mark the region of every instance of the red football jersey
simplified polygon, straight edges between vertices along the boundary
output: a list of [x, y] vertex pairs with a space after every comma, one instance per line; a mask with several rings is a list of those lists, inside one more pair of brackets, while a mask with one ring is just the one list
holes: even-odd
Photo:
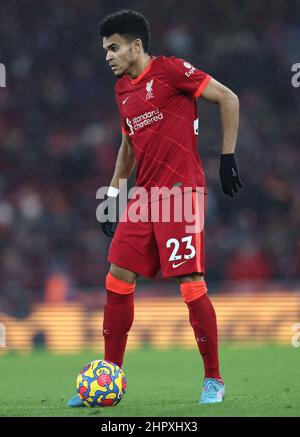
[[184, 60], [173, 57], [158, 56], [152, 57], [150, 63], [140, 76], [133, 80], [127, 74], [117, 80], [115, 88], [116, 97], [122, 120], [122, 131], [130, 136], [137, 164], [136, 185], [146, 188], [166, 186], [170, 189], [174, 186], [187, 187], [205, 187], [205, 176], [197, 148], [198, 118], [197, 99], [212, 77], [199, 70]]

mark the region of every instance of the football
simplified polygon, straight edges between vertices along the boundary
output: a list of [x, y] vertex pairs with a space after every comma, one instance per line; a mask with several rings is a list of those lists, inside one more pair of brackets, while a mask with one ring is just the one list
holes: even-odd
[[114, 406], [119, 403], [126, 391], [126, 380], [125, 375], [122, 369], [114, 363], [103, 360], [95, 360], [83, 367], [77, 378], [76, 385], [77, 391], [85, 406], [90, 407], [103, 407]]

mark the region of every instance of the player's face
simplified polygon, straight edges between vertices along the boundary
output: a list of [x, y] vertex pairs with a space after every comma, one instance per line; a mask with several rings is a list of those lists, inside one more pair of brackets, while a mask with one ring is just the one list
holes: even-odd
[[119, 77], [129, 72], [131, 68], [135, 63], [138, 57], [139, 52], [134, 42], [130, 42], [118, 34], [114, 34], [109, 37], [103, 37], [103, 47], [106, 52], [106, 60], [109, 64], [115, 75], [115, 76]]

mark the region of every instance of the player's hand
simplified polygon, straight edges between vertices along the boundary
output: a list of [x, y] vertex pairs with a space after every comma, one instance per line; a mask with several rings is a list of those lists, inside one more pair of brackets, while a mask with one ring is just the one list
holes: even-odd
[[242, 183], [240, 179], [238, 170], [234, 155], [233, 153], [229, 154], [222, 154], [220, 158], [220, 168], [219, 173], [223, 192], [228, 196], [233, 197], [233, 192], [238, 193], [238, 187], [241, 188], [243, 187]]
[[106, 196], [101, 205], [103, 206], [102, 212], [101, 222], [101, 226], [103, 233], [111, 239], [114, 235], [115, 231], [117, 227], [116, 210], [117, 199], [116, 197], [112, 197]]

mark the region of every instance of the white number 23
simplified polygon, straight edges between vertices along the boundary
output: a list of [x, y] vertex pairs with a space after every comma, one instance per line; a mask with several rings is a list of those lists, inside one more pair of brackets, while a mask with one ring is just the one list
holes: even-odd
[[[166, 247], [169, 248], [174, 244], [174, 248], [169, 259], [169, 261], [173, 261], [177, 260], [182, 259], [182, 255], [177, 255], [178, 249], [179, 251], [180, 242], [175, 238], [170, 238], [166, 243]], [[196, 250], [195, 252], [195, 247], [191, 244], [192, 240], [192, 236], [186, 236], [188, 237], [183, 237], [181, 240], [182, 243], [186, 243], [185, 249], [190, 251], [190, 253], [184, 254], [183, 258], [187, 260], [192, 258], [195, 256]]]

